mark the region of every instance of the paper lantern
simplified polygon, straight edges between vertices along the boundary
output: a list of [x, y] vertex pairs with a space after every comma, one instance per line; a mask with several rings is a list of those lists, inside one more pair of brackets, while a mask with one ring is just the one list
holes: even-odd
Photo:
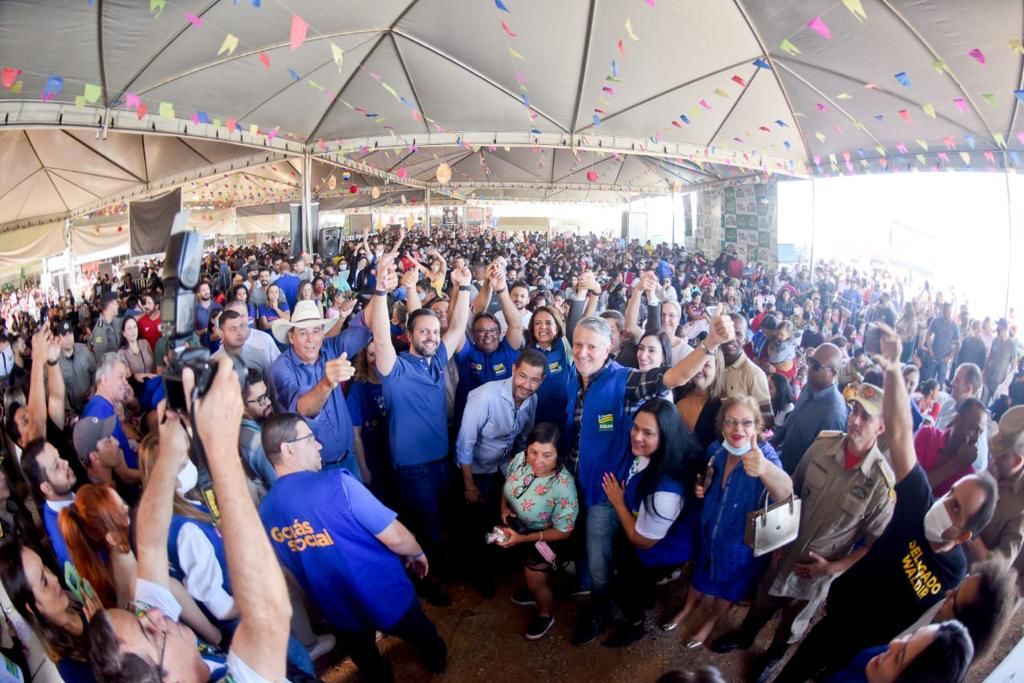
[[451, 180], [452, 174], [450, 166], [446, 163], [441, 163], [438, 167], [436, 173], [437, 180], [441, 185], [445, 185]]
[[124, 228], [122, 227], [124, 226], [118, 226], [117, 231], [118, 233], [122, 233]]
[[679, 193], [683, 190], [682, 182], [678, 179], [676, 179], [673, 184], [672, 191], [675, 193]]
[[598, 180], [598, 176], [597, 172], [593, 170], [589, 170], [586, 175], [587, 179], [591, 182], [595, 182]]
[[350, 194], [354, 194], [358, 193], [358, 189], [356, 185], [352, 184], [349, 188], [349, 192]]
[[335, 190], [337, 185], [337, 181], [336, 177], [332, 174], [328, 179], [328, 183], [327, 183], [329, 190]]
[[377, 186], [372, 186], [370, 193], [373, 200], [379, 199], [380, 195], [380, 188]]

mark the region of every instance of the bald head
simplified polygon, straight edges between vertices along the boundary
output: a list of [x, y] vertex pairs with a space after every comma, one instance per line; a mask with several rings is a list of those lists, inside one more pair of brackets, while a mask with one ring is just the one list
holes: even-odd
[[830, 343], [824, 343], [815, 349], [808, 363], [808, 382], [814, 391], [819, 391], [833, 385], [841, 367], [841, 352], [837, 346]]

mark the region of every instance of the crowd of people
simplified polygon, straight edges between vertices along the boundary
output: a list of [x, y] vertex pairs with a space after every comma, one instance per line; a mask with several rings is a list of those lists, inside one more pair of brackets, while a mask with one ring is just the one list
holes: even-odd
[[[393, 680], [392, 667], [377, 645], [381, 633], [408, 642], [431, 673], [446, 670], [448, 647], [419, 601], [447, 609], [452, 582], [466, 581], [487, 600], [508, 580], [529, 641], [546, 637], [566, 600], [578, 601], [571, 644], [626, 648], [646, 637], [650, 616], [685, 649], [747, 653], [751, 681], [959, 681], [992, 651], [1018, 604], [1016, 563], [1024, 538], [1024, 358], [1013, 317], [981, 320], [928, 286], [916, 294], [892, 273], [831, 263], [780, 271], [744, 262], [728, 247], [713, 261], [679, 247], [593, 237], [444, 228], [356, 235], [335, 256], [295, 254], [285, 241], [207, 251], [195, 295], [195, 332], [187, 345], [208, 350], [216, 374], [206, 394], [194, 391], [192, 370], [183, 371], [187, 406], [169, 407], [167, 381], [182, 370], [161, 326], [161, 262], [138, 263], [117, 278], [100, 275], [80, 297], [24, 291], [5, 297], [0, 324], [0, 370], [6, 450], [0, 487], [0, 607], [7, 619], [0, 657], [28, 681], [317, 681], [316, 661], [339, 647], [369, 681]], [[659, 585], [687, 581], [684, 604], [668, 604]], [[777, 612], [781, 615], [766, 651], [749, 652]], [[707, 672], [666, 674], [665, 680], [716, 680]], [[733, 609], [746, 612], [735, 630], [719, 626]], [[247, 369], [240, 383], [234, 359]]]

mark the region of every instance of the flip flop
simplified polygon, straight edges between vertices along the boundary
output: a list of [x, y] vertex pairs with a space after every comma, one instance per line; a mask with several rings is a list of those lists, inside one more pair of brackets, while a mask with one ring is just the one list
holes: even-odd
[[694, 640], [690, 640], [686, 645], [686, 649], [695, 649], [699, 648], [703, 646], [703, 641]]

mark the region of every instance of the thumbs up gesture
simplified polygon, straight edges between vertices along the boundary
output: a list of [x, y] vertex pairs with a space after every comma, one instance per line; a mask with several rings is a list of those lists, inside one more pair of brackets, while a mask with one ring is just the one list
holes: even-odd
[[709, 331], [705, 343], [709, 349], [713, 349], [724, 343], [731, 341], [735, 338], [735, 327], [732, 318], [728, 315], [727, 304], [720, 304], [714, 316], [709, 323]]
[[766, 471], [769, 463], [758, 446], [757, 443], [757, 435], [756, 432], [750, 435], [751, 450], [742, 456], [742, 464], [745, 472], [748, 476], [760, 478]]

